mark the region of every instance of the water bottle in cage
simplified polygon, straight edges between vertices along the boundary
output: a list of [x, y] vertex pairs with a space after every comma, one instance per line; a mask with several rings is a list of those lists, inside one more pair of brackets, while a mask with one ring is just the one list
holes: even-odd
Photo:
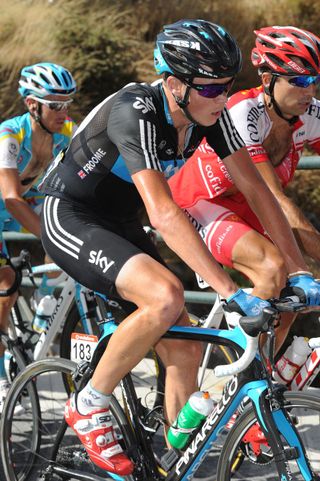
[[34, 319], [33, 318], [32, 329], [40, 334], [46, 329], [49, 320], [56, 306], [56, 300], [54, 296], [50, 295], [45, 295], [40, 301], [37, 307]]
[[278, 382], [282, 384], [287, 384], [291, 381], [298, 370], [306, 360], [311, 351], [306, 338], [294, 336], [294, 339], [291, 345], [287, 348], [285, 352], [277, 362], [276, 365], [277, 371], [273, 375], [274, 379]]
[[179, 449], [181, 449], [186, 445], [191, 434], [194, 429], [201, 425], [201, 424], [214, 408], [214, 402], [210, 397], [208, 392], [199, 391], [192, 394], [187, 402], [180, 411], [176, 419], [168, 431], [168, 440], [172, 447]]

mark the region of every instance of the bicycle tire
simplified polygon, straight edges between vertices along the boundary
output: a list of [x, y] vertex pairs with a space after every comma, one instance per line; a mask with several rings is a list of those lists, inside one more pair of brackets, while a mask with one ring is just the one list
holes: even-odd
[[[234, 481], [253, 478], [257, 481], [266, 481], [278, 479], [278, 475], [274, 461], [272, 452], [265, 439], [260, 437], [261, 433], [255, 434], [253, 430], [258, 429], [256, 417], [252, 406], [244, 411], [226, 437], [224, 441], [222, 450], [219, 458], [217, 470], [217, 481]], [[285, 398], [287, 402], [285, 408], [293, 421], [303, 441], [306, 452], [313, 470], [318, 473], [320, 472], [320, 449], [313, 437], [319, 428], [320, 414], [320, 398], [312, 393], [298, 392], [285, 392]], [[299, 481], [304, 479], [297, 467], [295, 461], [288, 461], [290, 467], [293, 471], [294, 479]], [[241, 462], [239, 462], [239, 454], [241, 454]]]
[[19, 481], [24, 481], [28, 476], [33, 466], [35, 457], [34, 453], [38, 451], [41, 441], [41, 436], [39, 424], [39, 405], [37, 397], [36, 389], [34, 385], [31, 385], [19, 395], [19, 403], [23, 404], [23, 399], [30, 398], [30, 402], [33, 407], [32, 410], [32, 425], [38, 429], [33, 430], [30, 439], [30, 449], [27, 453], [27, 459], [24, 458], [24, 462], [21, 473], [19, 473], [19, 478], [11, 478], [9, 473], [6, 470], [6, 466], [10, 466], [10, 469], [14, 469], [11, 466], [11, 460], [6, 455], [10, 440], [7, 436], [7, 430], [8, 426], [7, 419], [11, 419], [13, 414], [16, 410], [14, 405], [10, 404], [8, 405], [7, 409], [4, 408], [1, 416], [4, 432], [0, 435], [2, 455], [2, 462], [6, 477], [5, 479], [11, 480], [12, 479], [19, 479]]
[[[60, 404], [57, 400], [63, 391], [59, 390], [56, 385], [56, 392], [52, 393], [52, 404], [48, 400], [49, 393], [44, 385], [50, 375], [55, 381], [62, 374], [71, 376], [75, 370], [76, 364], [68, 360], [55, 358], [38, 361], [29, 365], [24, 372], [19, 374], [13, 384], [4, 407], [0, 430], [1, 448], [1, 455], [6, 481], [27, 481], [31, 475], [46, 480], [58, 479], [57, 471], [65, 479], [73, 479], [72, 472], [78, 471], [87, 473], [105, 478], [107, 473], [94, 465], [89, 459], [75, 434], [63, 421], [64, 402]], [[134, 434], [122, 409], [116, 399], [112, 398], [110, 408], [114, 418], [114, 425], [118, 438], [124, 449], [130, 449], [134, 444]], [[36, 399], [31, 402], [29, 410], [22, 413], [16, 413], [16, 408], [20, 398], [26, 390], [36, 393]], [[62, 429], [63, 434], [55, 449], [52, 448], [59, 438], [57, 434]], [[53, 406], [58, 407], [58, 412], [53, 413]], [[31, 462], [26, 463], [26, 454]], [[132, 476], [128, 476], [126, 480], [131, 480]], [[63, 429], [63, 422], [65, 426], [65, 433]], [[42, 398], [44, 390], [45, 399]], [[31, 438], [32, 442], [27, 444]]]
[[[162, 406], [164, 398], [165, 374], [165, 369], [160, 359], [152, 348], [144, 358], [131, 372], [131, 376], [144, 406], [151, 410], [156, 406]], [[74, 304], [69, 312], [61, 334], [60, 351], [60, 356], [66, 359], [70, 359], [71, 351], [71, 335], [73, 332], [86, 333], [81, 320], [76, 304]], [[114, 394], [120, 404], [123, 404], [121, 388], [116, 388]], [[99, 337], [99, 327], [93, 319], [91, 323], [92, 332]], [[69, 378], [65, 378], [65, 385], [68, 392], [70, 392]]]

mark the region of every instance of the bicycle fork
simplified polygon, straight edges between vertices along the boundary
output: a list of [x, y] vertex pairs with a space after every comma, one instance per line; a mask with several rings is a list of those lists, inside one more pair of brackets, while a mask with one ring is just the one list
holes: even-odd
[[[247, 394], [252, 401], [255, 412], [261, 428], [272, 450], [274, 459], [279, 475], [280, 481], [293, 481], [295, 477], [290, 468], [288, 461], [293, 460], [296, 462], [305, 481], [318, 481], [319, 477], [313, 474], [300, 437], [295, 427], [289, 417], [285, 409], [283, 409], [284, 401], [282, 394], [269, 393], [267, 386], [263, 386], [249, 389]], [[284, 446], [280, 433], [285, 439], [288, 446]]]

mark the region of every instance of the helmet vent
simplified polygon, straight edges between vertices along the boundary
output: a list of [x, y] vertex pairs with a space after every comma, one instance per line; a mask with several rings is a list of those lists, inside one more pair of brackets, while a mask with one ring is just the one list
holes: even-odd
[[61, 82], [59, 78], [54, 71], [52, 71], [52, 75], [58, 85], [61, 85]]

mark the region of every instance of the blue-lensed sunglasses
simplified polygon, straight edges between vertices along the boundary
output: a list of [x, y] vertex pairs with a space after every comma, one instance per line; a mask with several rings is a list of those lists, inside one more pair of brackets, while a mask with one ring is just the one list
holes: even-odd
[[320, 75], [316, 76], [298, 76], [290, 78], [288, 81], [289, 84], [295, 86], [295, 87], [306, 88], [313, 84], [316, 85], [320, 83]]

